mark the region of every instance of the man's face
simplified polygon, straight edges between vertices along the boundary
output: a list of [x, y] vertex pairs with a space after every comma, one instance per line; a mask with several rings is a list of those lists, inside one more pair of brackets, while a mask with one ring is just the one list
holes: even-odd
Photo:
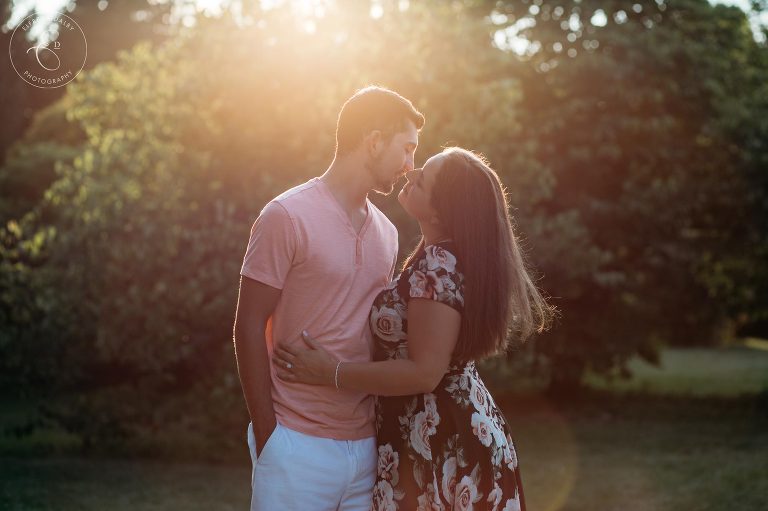
[[406, 129], [393, 135], [388, 141], [382, 141], [383, 146], [377, 157], [372, 159], [368, 167], [374, 182], [373, 190], [386, 195], [393, 191], [395, 183], [407, 172], [414, 169], [414, 157], [418, 142], [418, 131], [413, 122], [408, 121]]

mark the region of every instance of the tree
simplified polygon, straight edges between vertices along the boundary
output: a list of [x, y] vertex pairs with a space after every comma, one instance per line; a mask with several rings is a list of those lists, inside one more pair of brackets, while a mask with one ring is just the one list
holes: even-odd
[[[0, 357], [7, 378], [76, 391], [75, 402], [64, 401], [48, 415], [95, 441], [118, 432], [147, 435], [173, 424], [201, 434], [237, 428], [243, 408], [234, 372], [230, 335], [239, 267], [250, 225], [265, 202], [282, 190], [323, 171], [331, 159], [337, 107], [358, 87], [377, 82], [403, 92], [427, 115], [418, 155], [424, 159], [448, 143], [484, 152], [505, 182], [530, 264], [543, 276], [539, 283], [561, 309], [561, 322], [531, 345], [556, 390], [573, 388], [587, 368], [605, 374], [621, 373], [636, 352], [652, 360], [659, 342], [710, 338], [724, 320], [763, 305], [748, 296], [761, 286], [747, 278], [765, 271], [746, 240], [765, 240], [764, 224], [753, 220], [765, 192], [765, 48], [754, 42], [740, 11], [689, 0], [673, 3], [640, 2], [640, 12], [622, 10], [616, 2], [537, 3], [536, 24], [525, 33], [540, 48], [523, 57], [508, 50], [498, 33], [519, 21], [521, 2], [415, 2], [406, 9], [391, 4], [374, 18], [365, 4], [341, 2], [320, 18], [300, 19], [288, 7], [257, 11], [254, 24], [241, 26], [234, 18], [203, 19], [162, 45], [141, 44], [81, 75], [43, 116], [71, 135], [57, 140], [42, 121], [17, 148], [19, 154], [41, 154], [55, 165], [54, 180], [32, 211], [3, 230], [0, 281], [8, 286], [2, 302]], [[387, 198], [375, 198], [400, 227], [403, 255], [412, 247], [417, 227]], [[601, 8], [607, 22], [589, 24]], [[728, 297], [730, 306], [712, 298], [713, 291]], [[33, 366], [35, 377], [20, 368]]]

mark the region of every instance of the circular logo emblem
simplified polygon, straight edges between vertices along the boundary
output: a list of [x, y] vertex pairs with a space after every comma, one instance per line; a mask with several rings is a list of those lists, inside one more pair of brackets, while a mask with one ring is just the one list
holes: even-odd
[[17, 74], [29, 84], [39, 88], [55, 88], [64, 86], [75, 78], [84, 67], [87, 54], [87, 45], [84, 33], [78, 24], [71, 17], [58, 13], [51, 17], [42, 17], [36, 14], [28, 16], [14, 29], [9, 46], [10, 60]]

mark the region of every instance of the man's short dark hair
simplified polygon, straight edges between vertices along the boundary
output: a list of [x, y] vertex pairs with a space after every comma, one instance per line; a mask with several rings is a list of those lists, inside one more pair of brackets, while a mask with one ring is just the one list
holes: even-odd
[[409, 120], [413, 122], [417, 130], [421, 129], [425, 123], [424, 115], [416, 109], [410, 101], [394, 91], [376, 86], [369, 86], [359, 90], [344, 103], [339, 114], [336, 133], [336, 156], [342, 156], [351, 152], [359, 145], [367, 134], [374, 130], [379, 130], [387, 137], [392, 137], [395, 133], [405, 130]]

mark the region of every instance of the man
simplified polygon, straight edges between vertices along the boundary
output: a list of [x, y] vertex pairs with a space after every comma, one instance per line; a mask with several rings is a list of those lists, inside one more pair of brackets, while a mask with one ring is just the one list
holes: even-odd
[[356, 92], [343, 106], [337, 121], [335, 158], [324, 174], [279, 195], [267, 204], [253, 225], [243, 264], [234, 330], [234, 339], [241, 384], [251, 419], [247, 433], [253, 466], [251, 510], [369, 510], [377, 463], [372, 396], [354, 392], [287, 382], [276, 377], [270, 359], [275, 343], [300, 344], [303, 329], [322, 341], [325, 348], [344, 361], [370, 361], [372, 348], [367, 318], [374, 298], [392, 278], [398, 252], [396, 227], [366, 198], [370, 190], [389, 195], [398, 179], [411, 169], [424, 118], [407, 99], [390, 90], [369, 86]]

